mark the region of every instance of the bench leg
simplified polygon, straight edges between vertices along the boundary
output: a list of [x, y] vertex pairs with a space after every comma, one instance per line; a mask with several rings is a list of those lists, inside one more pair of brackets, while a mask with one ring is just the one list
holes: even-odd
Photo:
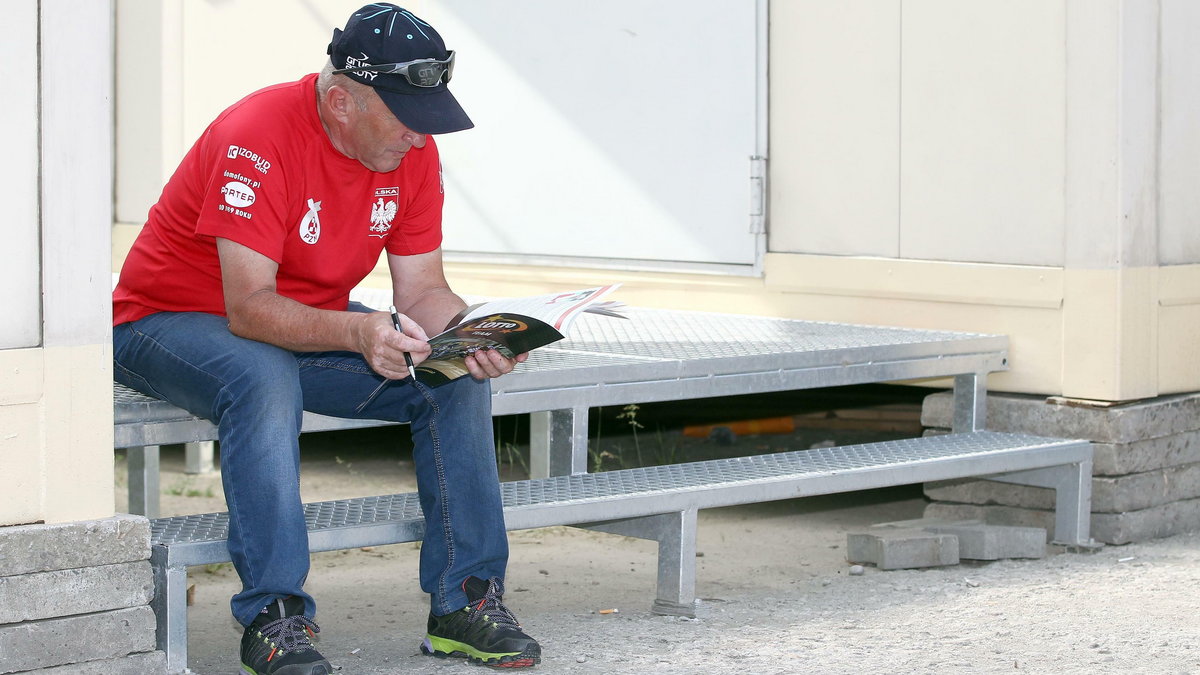
[[953, 395], [953, 410], [952, 431], [956, 433], [969, 432], [983, 430], [986, 424], [986, 393], [987, 373], [955, 375]]
[[155, 445], [126, 448], [129, 513], [154, 518], [159, 516], [160, 476], [160, 447]]
[[163, 561], [158, 559], [161, 549], [155, 547], [151, 557], [154, 574], [155, 592], [151, 604], [156, 616], [157, 638], [157, 648], [165, 653], [168, 673], [185, 673], [187, 665], [187, 566], [170, 567]]
[[580, 527], [626, 536], [659, 541], [657, 588], [656, 598], [651, 608], [653, 614], [695, 617], [696, 550], [697, 509], [690, 509], [685, 511], [623, 520], [582, 524]]
[[1053, 535], [1053, 543], [1065, 545], [1088, 546], [1092, 544], [1090, 533], [1092, 461], [1086, 460], [1076, 464], [987, 476], [987, 480], [1055, 489], [1055, 529]]
[[582, 406], [573, 408], [531, 413], [530, 452], [530, 478], [544, 478], [552, 476], [587, 473], [587, 449], [588, 407]]
[[214, 471], [215, 441], [199, 441], [197, 442], [189, 442], [184, 444], [185, 458], [185, 474], [206, 474]]

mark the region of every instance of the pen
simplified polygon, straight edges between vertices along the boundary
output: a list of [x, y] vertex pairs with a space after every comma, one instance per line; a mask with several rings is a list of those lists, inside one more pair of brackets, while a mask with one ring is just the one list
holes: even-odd
[[[378, 395], [391, 381], [385, 378], [371, 393], [367, 398], [358, 405], [355, 409], [356, 413], [360, 412], [375, 399]], [[416, 382], [415, 367], [413, 363], [409, 352], [405, 351], [404, 356], [408, 372], [414, 383]], [[393, 324], [397, 331], [401, 331], [399, 316], [394, 306], [390, 306], [390, 311]]]
[[[413, 381], [416, 382], [417, 378], [416, 379], [415, 367], [409, 352], [405, 351], [403, 354], [407, 369]], [[396, 330], [402, 332], [398, 312], [394, 306], [390, 306], [389, 308], [393, 324]]]

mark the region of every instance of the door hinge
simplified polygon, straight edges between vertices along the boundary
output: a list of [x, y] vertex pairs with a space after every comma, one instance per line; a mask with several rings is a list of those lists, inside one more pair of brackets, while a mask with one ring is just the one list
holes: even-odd
[[750, 159], [750, 234], [760, 234], [765, 232], [766, 191], [766, 164], [767, 160], [766, 156], [752, 155]]

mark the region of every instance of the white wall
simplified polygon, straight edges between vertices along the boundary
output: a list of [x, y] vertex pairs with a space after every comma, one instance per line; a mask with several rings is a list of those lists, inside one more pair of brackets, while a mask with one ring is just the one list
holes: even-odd
[[[6, 29], [15, 42], [0, 43], [0, 51], [20, 43], [19, 71], [38, 75], [31, 89], [21, 75], [16, 80], [24, 96], [9, 100], [7, 108], [37, 111], [36, 124], [7, 129], [10, 139], [18, 136], [23, 149], [28, 138], [36, 152], [24, 150], [8, 163], [35, 177], [31, 188], [5, 193], [19, 207], [4, 229], [7, 239], [0, 268], [16, 267], [21, 271], [5, 289], [5, 299], [35, 299], [30, 311], [5, 313], [5, 325], [41, 339], [39, 345], [21, 349], [0, 349], [0, 471], [5, 483], [0, 495], [0, 525], [34, 522], [59, 522], [107, 517], [113, 514], [112, 367], [109, 253], [112, 216], [112, 7], [108, 1], [21, 0], [5, 4]], [[23, 249], [10, 250], [12, 242], [27, 242]]]
[[960, 0], [853, 0], [846, 2], [806, 0], [772, 3], [772, 111], [791, 110], [796, 114], [772, 117], [772, 214], [769, 250], [781, 252], [1040, 265], [1061, 264], [1063, 256], [1065, 69], [1064, 4], [1042, 0], [967, 3]]
[[[451, 280], [460, 292], [517, 294], [617, 279], [628, 302], [841, 321], [950, 328], [1008, 334], [1013, 343], [1013, 371], [991, 378], [997, 389], [1118, 400], [1200, 389], [1200, 360], [1193, 358], [1200, 321], [1200, 125], [1200, 2], [1178, 0], [773, 0], [770, 9], [769, 247], [761, 277], [644, 273], [461, 264], [450, 265]], [[359, 3], [120, 1], [121, 6], [159, 12], [161, 23], [182, 38], [164, 41], [156, 87], [140, 91], [127, 108], [162, 107], [161, 158], [151, 158], [149, 172], [122, 166], [122, 177], [166, 173], [206, 122], [231, 99], [257, 85], [289, 77], [310, 57], [292, 49], [325, 33]], [[220, 79], [205, 79], [197, 95], [176, 93], [170, 71], [196, 77], [229, 59]], [[298, 36], [263, 58], [238, 61], [264, 34]], [[116, 265], [138, 225], [122, 226]], [[153, 196], [146, 195], [140, 207], [121, 218], [139, 224]], [[187, 35], [218, 35], [212, 44], [189, 44]]]
[[1193, 0], [1161, 0], [1162, 49], [1161, 62], [1161, 146], [1159, 219], [1158, 256], [1163, 265], [1200, 263], [1200, 133], [1200, 3]]
[[12, 28], [37, 26], [37, 4], [33, 2], [7, 3], [4, 8], [5, 21], [10, 27], [0, 45], [0, 79], [6, 86], [6, 103], [0, 106], [0, 129], [4, 130], [0, 145], [5, 161], [0, 163], [0, 185], [4, 186], [6, 222], [4, 246], [0, 246], [0, 288], [5, 289], [3, 307], [5, 318], [0, 324], [0, 349], [35, 346], [40, 343], [38, 261], [39, 253], [38, 230], [38, 142], [37, 31]]

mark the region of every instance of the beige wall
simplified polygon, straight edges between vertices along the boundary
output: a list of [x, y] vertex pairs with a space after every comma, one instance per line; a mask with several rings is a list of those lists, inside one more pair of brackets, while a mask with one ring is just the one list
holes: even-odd
[[[36, 299], [35, 313], [9, 313], [6, 320], [22, 322], [24, 332], [35, 337], [32, 347], [0, 349], [0, 476], [5, 480], [0, 495], [0, 525], [96, 519], [113, 515], [113, 456], [109, 266], [112, 164], [112, 16], [109, 2], [76, 3], [69, 0], [22, 0], [5, 7], [10, 30], [18, 39], [0, 47], [6, 58], [11, 47], [24, 47], [15, 58], [32, 77], [29, 96], [14, 97], [5, 107], [4, 127], [13, 137], [35, 138], [36, 151], [10, 159], [10, 163], [38, 178], [38, 188], [29, 192], [35, 208], [17, 211], [7, 224], [8, 231], [35, 241], [35, 251], [24, 251], [21, 263], [35, 272], [6, 287], [8, 297], [29, 296]], [[12, 124], [17, 117], [32, 120], [27, 124]]]
[[[1187, 0], [776, 0], [770, 3], [769, 247], [760, 276], [655, 273], [572, 268], [450, 264], [451, 279], [463, 293], [510, 294], [619, 279], [627, 303], [804, 318], [1005, 333], [1012, 338], [1011, 371], [993, 377], [992, 388], [1118, 401], [1200, 388], [1200, 361], [1191, 357], [1200, 326], [1200, 201], [1193, 186], [1200, 183], [1200, 94], [1194, 84], [1200, 71], [1200, 8]], [[121, 2], [119, 8], [184, 33], [157, 62], [139, 51], [140, 66], [159, 64], [147, 81], [163, 83], [122, 96], [122, 109], [170, 117], [157, 123], [162, 142], [146, 144], [153, 158], [117, 167], [119, 175], [164, 177], [197, 132], [218, 109], [253, 87], [296, 75], [301, 37], [320, 43], [355, 3], [322, 5], [319, 17], [308, 3], [273, 2], [297, 8], [287, 28], [266, 33], [249, 28], [278, 15], [251, 3]], [[248, 68], [218, 62], [225, 53], [251, 41], [286, 57]], [[115, 234], [114, 265], [118, 264], [149, 201], [122, 212]], [[225, 31], [219, 46], [190, 38]], [[117, 195], [133, 194], [121, 179]], [[382, 270], [371, 283], [386, 284]]]

